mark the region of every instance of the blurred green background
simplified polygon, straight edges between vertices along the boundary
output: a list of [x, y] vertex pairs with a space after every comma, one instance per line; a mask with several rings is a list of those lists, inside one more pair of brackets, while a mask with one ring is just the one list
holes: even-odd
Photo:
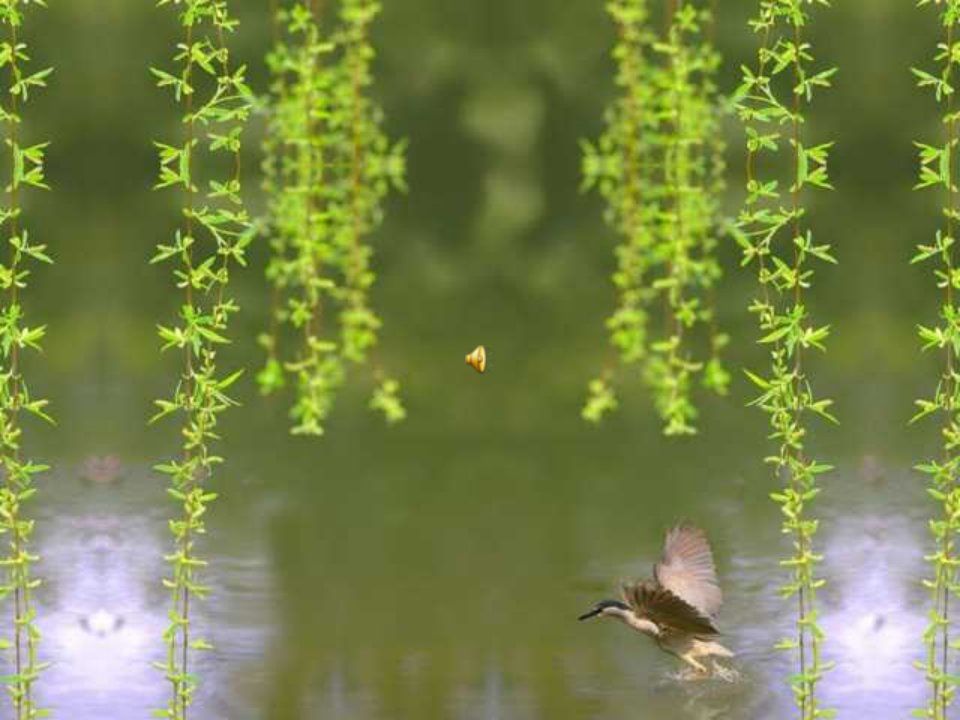
[[[197, 718], [479, 719], [785, 716], [787, 659], [769, 649], [790, 624], [790, 607], [776, 599], [777, 558], [787, 552], [764, 464], [766, 427], [739, 372], [729, 398], [704, 400], [700, 437], [667, 441], [641, 387], [626, 387], [621, 411], [597, 429], [579, 419], [586, 383], [608, 356], [603, 320], [612, 306], [613, 233], [603, 224], [599, 198], [579, 193], [579, 139], [599, 134], [604, 105], [612, 98], [611, 27], [601, 1], [399, 0], [388, 3], [376, 27], [378, 86], [391, 135], [409, 138], [409, 196], [393, 198], [376, 239], [377, 304], [385, 323], [378, 357], [403, 380], [410, 419], [391, 430], [367, 410], [364, 373], [341, 396], [326, 438], [311, 441], [288, 436], [285, 398], [259, 399], [251, 382], [269, 304], [260, 243], [251, 269], [235, 276], [242, 307], [224, 365], [250, 369], [223, 429], [227, 465], [213, 483], [220, 493], [205, 546], [217, 590], [201, 618], [219, 649], [205, 660]], [[36, 63], [56, 66], [53, 84], [29, 106], [28, 136], [52, 141], [47, 172], [54, 191], [28, 201], [29, 224], [57, 261], [37, 274], [25, 300], [32, 320], [50, 323], [46, 352], [27, 361], [34, 388], [52, 399], [57, 427], [30, 426], [28, 450], [56, 465], [44, 485], [41, 534], [48, 655], [59, 662], [43, 681], [45, 699], [63, 718], [141, 717], [164, 698], [163, 679], [146, 664], [159, 653], [165, 601], [159, 585], [167, 504], [162, 480], [148, 469], [176, 448], [176, 428], [146, 428], [153, 398], [169, 393], [177, 358], [160, 356], [154, 325], [171, 317], [178, 301], [166, 268], [146, 264], [155, 244], [173, 233], [176, 197], [151, 191], [157, 163], [150, 143], [175, 131], [174, 109], [146, 69], [166, 62], [179, 35], [170, 10], [128, 0], [65, 3], [31, 13], [26, 31]], [[935, 13], [891, 0], [847, 0], [817, 14], [810, 34], [821, 63], [840, 66], [835, 90], [819, 96], [808, 127], [818, 140], [837, 140], [830, 171], [838, 192], [810, 199], [817, 239], [833, 244], [841, 265], [820, 271], [810, 301], [815, 317], [833, 326], [829, 354], [808, 363], [819, 393], [836, 398], [841, 427], [814, 430], [810, 447], [836, 466], [823, 495], [828, 653], [840, 664], [824, 692], [848, 716], [898, 717], [922, 700], [922, 678], [909, 665], [920, 649], [925, 498], [911, 465], [936, 449], [934, 425], [907, 427], [913, 399], [931, 392], [940, 362], [919, 352], [915, 323], [932, 322], [939, 299], [929, 269], [908, 266], [914, 245], [932, 236], [938, 220], [936, 194], [914, 194], [914, 139], [937, 137], [940, 123], [931, 97], [914, 89], [909, 66], [929, 63], [938, 37]], [[657, 558], [662, 530], [681, 517], [702, 524], [714, 539], [730, 602], [725, 627], [742, 658], [742, 684], [687, 688], [664, 678], [671, 661], [620, 628], [578, 625], [575, 615]], [[722, 251], [730, 271], [721, 288], [721, 321], [733, 337], [731, 366], [763, 367], [747, 305], [755, 284], [730, 243]], [[746, 23], [755, 3], [721, 1], [718, 42], [727, 60], [722, 86], [729, 92], [756, 45]], [[261, 91], [269, 32], [267, 3], [243, 0], [236, 49]], [[78, 469], [87, 456], [110, 454], [123, 460], [123, 483], [103, 490], [81, 485]], [[731, 120], [729, 211], [741, 203], [741, 132]], [[248, 134], [249, 205], [262, 209], [256, 172], [260, 118]], [[482, 378], [463, 365], [463, 354], [485, 343], [491, 364]], [[84, 619], [99, 611], [117, 620], [103, 636], [83, 631]]]

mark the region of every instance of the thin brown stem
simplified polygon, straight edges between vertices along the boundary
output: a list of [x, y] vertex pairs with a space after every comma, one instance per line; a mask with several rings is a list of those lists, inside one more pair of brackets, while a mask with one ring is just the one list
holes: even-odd
[[[800, 168], [802, 162], [800, 136], [801, 91], [799, 85], [803, 77], [802, 61], [799, 55], [801, 36], [799, 24], [794, 24], [794, 42], [796, 50], [794, 64], [794, 78], [796, 85], [793, 91], [792, 119], [791, 124], [794, 166], [791, 199], [794, 240], [800, 239], [802, 232], [800, 191], [801, 193]], [[801, 676], [808, 677], [806, 620], [809, 611], [808, 602], [813, 599], [807, 596], [811, 584], [808, 577], [802, 577], [798, 587], [799, 639], [799, 667]], [[798, 343], [794, 348], [792, 381], [794, 398], [797, 403], [804, 390], [802, 382], [802, 349]], [[803, 255], [794, 241], [794, 307], [799, 308], [803, 302], [801, 278]], [[801, 716], [805, 719], [812, 716], [815, 705], [813, 681], [804, 679], [804, 692], [801, 698]], [[802, 529], [797, 532], [797, 552], [802, 557], [806, 556], [808, 539]], [[793, 475], [791, 481], [796, 492], [804, 492]], [[795, 462], [803, 462], [803, 457], [798, 452]], [[816, 643], [816, 638], [811, 632], [810, 643]], [[809, 573], [803, 566], [799, 566], [801, 573]], [[798, 408], [797, 421], [801, 414]]]
[[[351, 70], [352, 120], [351, 208], [353, 227], [351, 253], [351, 260], [353, 267], [354, 283], [360, 283], [362, 270], [362, 252], [361, 241], [364, 231], [362, 205], [363, 180], [365, 159], [364, 155], [363, 134], [362, 58], [355, 56]], [[356, 40], [358, 46], [363, 44], [362, 37]]]
[[678, 2], [682, 2], [682, 0], [664, 0], [664, 16], [663, 20], [664, 26], [664, 35], [668, 35], [678, 8]]
[[[316, 227], [314, 223], [317, 210], [317, 194], [322, 186], [323, 150], [318, 141], [315, 85], [321, 59], [317, 53], [311, 60], [308, 75], [302, 79], [307, 89], [304, 100], [304, 122], [305, 134], [303, 145], [305, 155], [303, 160], [304, 164], [303, 190], [306, 198], [305, 203], [303, 237], [304, 251], [309, 254], [309, 274], [304, 283], [307, 303], [310, 307], [310, 316], [304, 327], [304, 355], [315, 355], [312, 341], [318, 333], [322, 306], [319, 289], [311, 286], [319, 271], [318, 260], [314, 246]], [[318, 38], [314, 35], [320, 32], [318, 16], [319, 8], [317, 0], [311, 0], [309, 8], [313, 16], [314, 26], [310, 34], [305, 37], [305, 51], [311, 51]]]
[[268, 0], [271, 27], [272, 39], [274, 47], [278, 45], [281, 39], [281, 26], [279, 16], [279, 7], [278, 0]]
[[[271, 295], [269, 325], [269, 339], [268, 356], [271, 361], [277, 361], [279, 338], [279, 317], [282, 295], [279, 285], [276, 281], [271, 289]], [[283, 40], [283, 29], [279, 13], [279, 5], [278, 0], [269, 0], [271, 32], [273, 50], [278, 51]], [[268, 157], [267, 162], [272, 163], [273, 180], [280, 186], [284, 183], [283, 156], [285, 151], [278, 141], [274, 140], [276, 144], [264, 145], [272, 149], [272, 157]], [[275, 219], [270, 212], [268, 221], [269, 229], [272, 233], [280, 232]], [[277, 122], [275, 115], [277, 111], [276, 104], [272, 103], [269, 110], [271, 114], [270, 121], [270, 127]], [[240, 179], [240, 154], [237, 152], [237, 179]], [[268, 133], [272, 132], [268, 126]]]
[[[24, 636], [23, 617], [29, 606], [29, 592], [23, 577], [24, 570], [20, 563], [23, 547], [23, 539], [20, 532], [20, 518], [18, 512], [9, 519], [12, 529], [11, 545], [16, 563], [11, 571], [14, 583], [14, 668], [18, 679], [14, 704], [17, 719], [26, 718], [30, 710], [30, 685], [23, 680], [24, 660]], [[11, 422], [15, 424], [19, 411], [21, 386], [19, 345], [13, 342], [10, 355], [11, 409]], [[13, 175], [16, 158], [11, 154], [11, 179], [8, 192], [11, 228], [10, 233], [11, 239], [19, 235], [19, 184]], [[11, 92], [8, 128], [8, 141], [13, 155], [18, 147], [18, 95]], [[18, 479], [8, 470], [5, 479], [8, 491], [14, 496], [19, 493]], [[12, 85], [19, 80], [20, 70], [15, 52], [10, 62], [10, 72]], [[10, 285], [10, 307], [15, 308], [19, 302], [19, 283], [15, 281]], [[20, 252], [12, 248], [10, 270], [13, 277], [17, 277]], [[17, 23], [10, 22], [10, 43], [15, 49], [18, 45]], [[14, 449], [14, 465], [19, 464], [19, 449]], [[15, 500], [14, 507], [19, 509], [19, 501]], [[27, 637], [26, 643], [33, 642]]]
[[[950, 586], [952, 582], [951, 562], [952, 546], [949, 530], [945, 529], [941, 542], [942, 570], [939, 579], [942, 609], [940, 674], [945, 675], [949, 670], [949, 655], [950, 639], [949, 614]], [[957, 208], [954, 173], [955, 154], [954, 147], [957, 141], [957, 123], [954, 113], [954, 93], [947, 93], [947, 135], [946, 152], [948, 211], [946, 215], [946, 235], [953, 241], [955, 228], [954, 218]], [[955, 359], [952, 343], [946, 343], [946, 371], [944, 379], [944, 393], [950, 404], [948, 412], [954, 413], [953, 401], [955, 393], [954, 367]], [[954, 35], [954, 24], [951, 20], [947, 27], [946, 45], [949, 52], [944, 80], [949, 83], [952, 79], [954, 60], [952, 54]], [[947, 711], [949, 692], [945, 681], [935, 682], [934, 692], [945, 720]], [[954, 265], [952, 244], [944, 253], [948, 279], [952, 277]], [[948, 281], [945, 288], [946, 306], [952, 309], [954, 304], [954, 290], [952, 281]], [[954, 458], [953, 451], [947, 446], [945, 450], [945, 465], [951, 468]], [[951, 476], [949, 483], [951, 490], [956, 480]], [[950, 426], [950, 416], [946, 424]]]
[[[174, 682], [175, 702], [180, 704], [180, 720], [186, 720], [188, 711], [188, 694], [185, 680], [189, 671], [189, 620], [190, 604], [189, 569], [183, 568], [176, 580], [180, 585], [179, 615], [181, 619], [180, 630], [180, 667]], [[187, 177], [184, 191], [185, 197], [185, 234], [193, 241], [194, 227], [194, 195], [193, 162], [196, 131], [193, 115], [193, 92], [189, 92], [185, 100], [188, 119], [186, 126]], [[196, 407], [194, 392], [193, 346], [188, 343], [185, 348], [185, 368], [183, 391], [191, 415]], [[186, 306], [192, 310], [194, 301], [192, 283], [193, 261], [193, 243], [183, 252], [188, 276], [185, 291]], [[189, 558], [191, 547], [189, 527], [181, 538], [179, 550], [183, 558]], [[186, 83], [193, 82], [193, 61], [191, 53], [187, 60], [184, 77]], [[193, 25], [187, 25], [186, 43], [188, 50], [193, 44]], [[184, 460], [188, 462], [193, 454], [187, 448], [184, 452]], [[187, 493], [195, 479], [191, 477], [188, 481]]]

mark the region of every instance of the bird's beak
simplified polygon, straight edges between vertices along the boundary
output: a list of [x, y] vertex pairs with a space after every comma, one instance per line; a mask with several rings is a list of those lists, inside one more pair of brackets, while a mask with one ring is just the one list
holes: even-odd
[[580, 621], [586, 620], [596, 616], [600, 614], [600, 610], [596, 609], [592, 610], [579, 616], [578, 619]]

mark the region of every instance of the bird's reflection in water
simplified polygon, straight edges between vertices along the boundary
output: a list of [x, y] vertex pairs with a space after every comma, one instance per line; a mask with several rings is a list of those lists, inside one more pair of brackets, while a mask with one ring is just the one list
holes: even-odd
[[723, 718], [730, 717], [731, 710], [730, 703], [717, 698], [715, 690], [703, 687], [690, 689], [688, 696], [683, 705], [683, 716], [695, 720], [713, 720], [717, 718]]
[[677, 708], [676, 717], [686, 720], [712, 720], [716, 718], [753, 717], [744, 711], [750, 704], [750, 696], [756, 689], [748, 677], [741, 673], [736, 680], [732, 680], [716, 677], [705, 679], [692, 680], [678, 671], [664, 671], [656, 682], [655, 691], [665, 706], [669, 705]]

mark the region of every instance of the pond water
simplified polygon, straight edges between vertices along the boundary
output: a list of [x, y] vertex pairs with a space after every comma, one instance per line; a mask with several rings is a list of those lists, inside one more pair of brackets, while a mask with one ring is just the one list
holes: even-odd
[[[213, 596], [197, 619], [218, 647], [197, 668], [204, 680], [194, 716], [230, 720], [453, 718], [459, 719], [764, 718], [788, 716], [791, 698], [782, 678], [790, 669], [787, 657], [770, 647], [790, 630], [790, 605], [777, 598], [778, 559], [785, 549], [774, 524], [776, 508], [745, 497], [757, 493], [740, 478], [711, 476], [645, 479], [641, 473], [625, 482], [599, 476], [584, 484], [580, 470], [556, 460], [514, 471], [525, 447], [497, 442], [475, 458], [429, 457], [394, 447], [391, 460], [407, 459], [409, 465], [377, 478], [378, 462], [360, 463], [345, 481], [305, 483], [281, 491], [257, 477], [234, 477], [233, 500], [223, 500], [211, 524], [208, 551]], [[45, 653], [57, 660], [43, 682], [41, 698], [61, 716], [82, 719], [143, 717], [165, 700], [164, 687], [151, 667], [165, 621], [166, 598], [158, 586], [167, 539], [157, 481], [143, 466], [123, 465], [116, 481], [100, 486], [81, 479], [81, 469], [57, 471], [58, 500], [45, 506], [41, 547], [48, 584], [42, 609]], [[922, 676], [911, 667], [925, 620], [925, 599], [916, 578], [925, 540], [921, 500], [867, 457], [848, 477], [834, 477], [843, 490], [822, 505], [824, 572], [832, 581], [822, 594], [827, 656], [837, 664], [823, 688], [825, 703], [851, 717], [898, 718], [924, 701]], [[676, 661], [616, 623], [577, 623], [576, 616], [598, 599], [615, 596], [618, 580], [644, 576], [657, 557], [664, 520], [669, 514], [702, 522], [713, 539], [727, 600], [720, 621], [742, 677], [738, 682], [676, 680]], [[572, 440], [548, 445], [587, 456], [596, 450]], [[524, 445], [531, 458], [549, 456], [548, 448], [533, 441]]]

